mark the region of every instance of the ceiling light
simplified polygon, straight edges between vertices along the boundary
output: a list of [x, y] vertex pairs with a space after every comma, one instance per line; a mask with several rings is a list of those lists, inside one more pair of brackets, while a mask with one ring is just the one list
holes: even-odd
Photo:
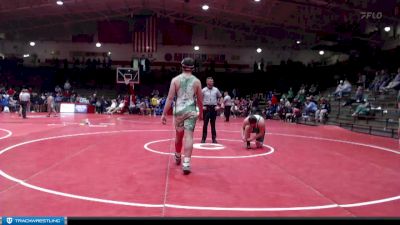
[[64, 4], [63, 1], [60, 0], [56, 2], [58, 4], [56, 5], [62, 6]]
[[260, 2], [260, 0], [253, 0], [256, 2]]
[[202, 8], [203, 10], [207, 11], [209, 8], [209, 6], [207, 5], [203, 5]]
[[31, 45], [29, 46], [33, 46], [31, 47], [35, 46], [36, 43], [32, 41], [29, 43]]
[[299, 41], [296, 41], [297, 44], [301, 44], [301, 41], [297, 40]]
[[324, 55], [326, 53], [322, 50], [320, 50], [319, 53], [320, 55]]
[[96, 47], [100, 48], [101, 47], [101, 43], [97, 42], [96, 45]]
[[383, 29], [387, 32], [388, 32], [392, 29], [388, 26]]
[[200, 49], [199, 46], [194, 46], [194, 50], [198, 51]]
[[262, 51], [262, 49], [261, 48], [257, 48], [256, 52], [257, 50], [257, 53], [261, 53]]
[[28, 54], [24, 54], [23, 57], [26, 58], [31, 56]]

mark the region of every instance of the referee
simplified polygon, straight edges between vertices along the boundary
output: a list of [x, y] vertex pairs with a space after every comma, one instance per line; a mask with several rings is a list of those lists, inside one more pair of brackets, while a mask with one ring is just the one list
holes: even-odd
[[27, 106], [30, 101], [30, 95], [27, 89], [23, 88], [19, 96], [20, 104], [22, 108], [22, 116], [25, 120], [27, 118], [26, 116]]
[[203, 131], [201, 143], [205, 143], [207, 136], [208, 125], [209, 121], [211, 123], [212, 141], [213, 143], [217, 143], [216, 136], [216, 132], [215, 123], [217, 115], [218, 105], [217, 107], [218, 99], [219, 98], [223, 97], [218, 89], [219, 88], [214, 87], [214, 81], [212, 77], [208, 77], [206, 80], [207, 87], [202, 88], [203, 98], [203, 116], [204, 122], [203, 127]]

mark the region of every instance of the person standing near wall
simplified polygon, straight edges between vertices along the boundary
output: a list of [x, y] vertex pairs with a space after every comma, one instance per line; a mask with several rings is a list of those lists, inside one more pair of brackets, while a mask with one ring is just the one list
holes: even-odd
[[224, 105], [224, 110], [225, 122], [229, 122], [230, 113], [231, 113], [232, 104], [232, 100], [227, 91], [224, 92], [224, 97], [223, 101]]

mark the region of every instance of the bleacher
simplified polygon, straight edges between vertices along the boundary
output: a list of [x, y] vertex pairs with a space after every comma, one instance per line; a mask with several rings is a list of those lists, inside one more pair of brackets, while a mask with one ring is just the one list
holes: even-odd
[[[352, 116], [354, 111], [360, 103], [354, 103], [350, 106], [343, 106], [343, 103], [348, 99], [354, 96], [356, 90], [354, 90], [350, 95], [343, 97], [339, 100], [336, 100], [332, 97], [330, 97], [331, 111], [327, 124], [337, 125], [353, 131], [388, 137], [395, 138], [399, 138], [398, 134], [400, 111], [397, 107], [396, 102], [397, 91], [392, 90], [384, 94], [377, 94], [369, 92], [365, 92], [365, 95], [371, 104], [371, 110], [369, 114], [365, 116]], [[322, 95], [327, 96], [334, 91], [333, 89], [329, 89]]]

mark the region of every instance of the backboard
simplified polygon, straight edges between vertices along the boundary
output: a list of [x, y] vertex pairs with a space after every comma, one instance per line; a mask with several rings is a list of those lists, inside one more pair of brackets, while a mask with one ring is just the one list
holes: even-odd
[[119, 67], [118, 69], [117, 67], [116, 82], [119, 84], [129, 84], [127, 83], [135, 84], [139, 84], [140, 82], [140, 77], [139, 70], [132, 68], [125, 68]]

